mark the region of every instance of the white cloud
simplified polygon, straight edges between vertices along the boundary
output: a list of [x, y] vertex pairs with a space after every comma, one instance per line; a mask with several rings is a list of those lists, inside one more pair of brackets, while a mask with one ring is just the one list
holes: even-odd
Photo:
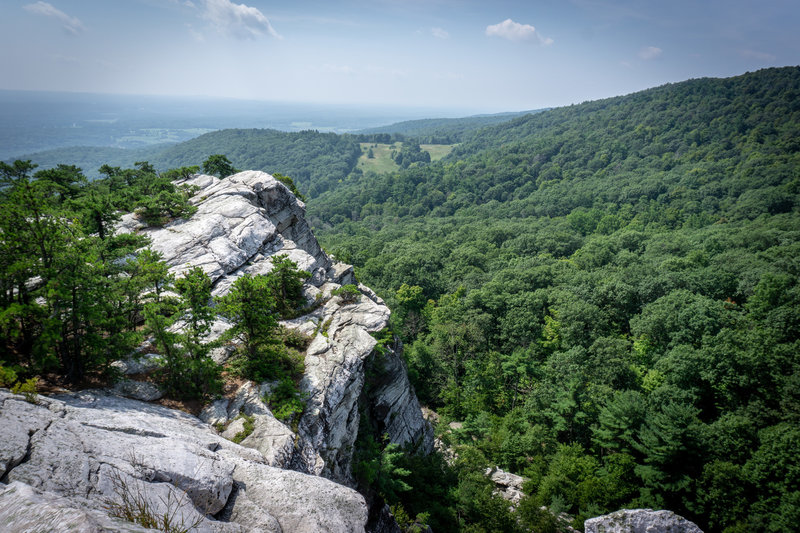
[[507, 39], [513, 41], [521, 41], [536, 40], [543, 45], [550, 45], [554, 42], [553, 39], [544, 37], [536, 30], [534, 26], [527, 24], [521, 24], [516, 22], [511, 19], [507, 19], [497, 24], [486, 26], [485, 34], [490, 37], [495, 36]]
[[194, 3], [190, 0], [185, 0], [183, 4], [183, 5], [187, 7], [194, 8], [196, 7]]
[[382, 66], [370, 65], [365, 69], [370, 73], [378, 76], [395, 79], [403, 79], [408, 78], [410, 74], [409, 70], [405, 69], [397, 68], [389, 68]]
[[663, 51], [662, 49], [654, 46], [647, 46], [649, 47], [644, 47], [639, 51], [638, 55], [640, 59], [647, 60], [651, 60], [656, 58], [662, 55]]
[[221, 33], [241, 38], [256, 38], [266, 34], [278, 39], [282, 38], [274, 29], [268, 19], [259, 9], [242, 4], [236, 4], [228, 0], [205, 0], [205, 9], [202, 16], [207, 20]]
[[433, 27], [432, 29], [431, 27], [431, 34], [435, 37], [441, 39], [445, 39], [449, 38], [449, 33], [445, 30], [441, 28], [437, 27]]
[[82, 23], [78, 18], [70, 16], [56, 8], [52, 5], [43, 1], [39, 1], [35, 3], [23, 6], [23, 9], [31, 13], [46, 16], [53, 17], [61, 21], [64, 29], [73, 35], [77, 35], [85, 29]]

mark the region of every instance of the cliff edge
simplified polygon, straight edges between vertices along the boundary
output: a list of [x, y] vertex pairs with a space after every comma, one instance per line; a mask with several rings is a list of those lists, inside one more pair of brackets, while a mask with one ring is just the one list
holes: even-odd
[[[309, 302], [325, 302], [306, 315], [281, 324], [313, 336], [305, 357], [305, 373], [299, 386], [307, 402], [298, 423], [291, 428], [274, 417], [262, 399], [271, 383], [244, 383], [232, 398], [223, 398], [205, 407], [200, 418], [119, 395], [136, 395], [135, 388], [117, 387], [117, 396], [107, 391], [85, 391], [42, 399], [37, 405], [0, 390], [0, 423], [11, 444], [0, 451], [0, 521], [11, 524], [11, 531], [28, 531], [58, 518], [75, 524], [74, 531], [137, 531], [137, 527], [109, 516], [129, 498], [160, 512], [168, 512], [200, 531], [362, 531], [366, 525], [368, 510], [362, 496], [355, 491], [352, 470], [353, 452], [363, 413], [372, 418], [370, 425], [393, 441], [425, 453], [433, 448], [432, 430], [424, 419], [397, 349], [380, 345], [373, 335], [388, 325], [389, 309], [372, 291], [360, 284], [356, 301], [345, 301], [331, 292], [345, 284], [355, 284], [352, 267], [334, 261], [322, 250], [305, 220], [305, 206], [283, 184], [264, 172], [244, 171], [222, 180], [200, 174], [183, 183], [197, 190], [191, 201], [199, 209], [190, 219], [175, 221], [162, 228], [146, 228], [132, 215], [124, 216], [118, 230], [146, 234], [176, 276], [199, 265], [212, 279], [214, 296], [225, 295], [239, 275], [269, 273], [275, 254], [284, 254], [312, 275], [303, 290]], [[240, 413], [253, 417], [253, 431], [238, 445], [227, 439], [240, 431]], [[148, 364], [146, 360], [121, 362], [120, 369], [129, 374], [141, 372]], [[211, 337], [219, 337], [229, 325], [218, 320]], [[365, 368], [381, 369], [368, 388]], [[221, 348], [213, 354], [218, 363], [225, 360], [229, 352]], [[32, 512], [45, 507], [48, 513]]]

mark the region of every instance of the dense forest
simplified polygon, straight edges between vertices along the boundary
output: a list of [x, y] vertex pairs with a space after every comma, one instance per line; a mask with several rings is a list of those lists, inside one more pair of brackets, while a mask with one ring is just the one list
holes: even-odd
[[[729, 79], [697, 79], [619, 97], [530, 114], [467, 131], [462, 123], [427, 123], [392, 156], [402, 170], [384, 173], [356, 170], [362, 142], [389, 142], [413, 131], [351, 135], [242, 129], [214, 132], [175, 146], [125, 170], [107, 164], [98, 170], [103, 179], [90, 183], [74, 165], [38, 170], [28, 163], [0, 164], [0, 294], [2, 298], [0, 379], [5, 385], [47, 373], [56, 382], [77, 386], [110, 373], [110, 363], [128, 353], [147, 332], [166, 332], [178, 312], [197, 317], [198, 329], [158, 341], [162, 352], [176, 350], [174, 372], [164, 372], [162, 386], [175, 389], [187, 381], [173, 378], [190, 371], [199, 387], [170, 394], [212, 398], [219, 387], [219, 368], [211, 367], [197, 341], [210, 313], [205, 279], [175, 283], [155, 256], [130, 254], [146, 242], [112, 232], [121, 211], [136, 211], [149, 225], [192, 214], [187, 191], [170, 182], [199, 168], [157, 169], [221, 161], [238, 169], [260, 169], [291, 176], [308, 199], [308, 216], [321, 243], [338, 259], [355, 265], [358, 280], [376, 290], [392, 308], [392, 332], [404, 345], [404, 356], [419, 399], [441, 417], [437, 432], [448, 451], [423, 457], [372, 440], [366, 430], [358, 441], [356, 474], [364, 491], [377, 491], [392, 507], [400, 524], [427, 523], [436, 531], [561, 531], [567, 522], [580, 529], [585, 518], [626, 507], [668, 508], [713, 532], [788, 531], [800, 521], [800, 171], [800, 67], [764, 70]], [[279, 365], [246, 342], [239, 375], [258, 376], [264, 368], [290, 383], [302, 363], [296, 351], [281, 348]], [[483, 473], [488, 465], [526, 476], [526, 496], [514, 511]], [[442, 161], [425, 160], [418, 146], [445, 132], [460, 143]], [[271, 299], [270, 335], [280, 335], [274, 320], [287, 305]], [[273, 279], [246, 289], [276, 295]], [[239, 302], [219, 301], [215, 312], [234, 312]], [[178, 300], [161, 300], [166, 283]], [[285, 265], [295, 287], [302, 275]]]
[[151, 162], [158, 168], [170, 168], [199, 163], [212, 154], [225, 154], [236, 168], [262, 170], [291, 176], [303, 192], [315, 196], [332, 188], [352, 171], [361, 153], [360, 144], [352, 136], [306, 131], [292, 133], [262, 129], [240, 130], [235, 129], [209, 133], [167, 149], [154, 157]]
[[[669, 508], [688, 517], [709, 531], [787, 531], [800, 519], [800, 426], [800, 339], [800, 68], [769, 69], [735, 78], [693, 80], [626, 96], [552, 110], [483, 130], [440, 162], [387, 175], [355, 176], [309, 204], [321, 241], [340, 259], [354, 263], [359, 279], [386, 297], [394, 311], [394, 332], [404, 339], [409, 370], [422, 401], [448, 420], [463, 422], [463, 427], [441, 436], [473, 461], [497, 466], [527, 476], [528, 510], [544, 505], [581, 519], [623, 507]], [[432, 500], [440, 501], [442, 493], [403, 501], [411, 514]]]
[[189, 141], [178, 144], [163, 143], [134, 149], [100, 146], [76, 146], [46, 150], [18, 157], [22, 160], [30, 160], [42, 169], [54, 168], [61, 164], [78, 166], [90, 180], [103, 177], [97, 169], [103, 165], [131, 167], [138, 161], [149, 161], [157, 170], [164, 171], [173, 168], [198, 164], [210, 155], [219, 153], [225, 154], [240, 168], [279, 172], [295, 176], [302, 192], [318, 195], [353, 172], [358, 173], [356, 162], [361, 153], [357, 151], [357, 143], [393, 143], [408, 140], [417, 144], [454, 144], [464, 141], [485, 126], [509, 121], [523, 113], [504, 113], [495, 115], [482, 115], [457, 119], [426, 119], [396, 123], [385, 127], [365, 130], [357, 134], [338, 135], [310, 130], [298, 132], [289, 132], [272, 129], [229, 129], [207, 133]]

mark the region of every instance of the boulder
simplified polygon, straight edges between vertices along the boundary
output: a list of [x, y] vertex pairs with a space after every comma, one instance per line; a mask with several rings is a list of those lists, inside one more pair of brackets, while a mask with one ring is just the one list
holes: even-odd
[[702, 533], [701, 529], [694, 523], [668, 510], [636, 509], [623, 510], [586, 520], [584, 526], [586, 533]]
[[164, 395], [154, 383], [124, 379], [114, 384], [110, 391], [121, 396], [146, 401], [153, 401], [161, 398]]
[[486, 470], [485, 474], [494, 483], [496, 488], [494, 492], [513, 504], [514, 508], [518, 505], [524, 496], [523, 487], [525, 479], [521, 476], [506, 472], [499, 468], [495, 467]]
[[200, 188], [190, 201], [197, 206], [197, 212], [190, 218], [173, 221], [162, 228], [145, 228], [135, 223], [135, 215], [124, 215], [118, 227], [118, 231], [136, 231], [151, 237], [151, 247], [162, 254], [172, 272], [179, 275], [193, 266], [200, 266], [215, 283], [215, 294], [224, 294], [237, 277], [245, 273], [268, 273], [271, 269], [270, 255], [285, 253], [302, 268], [311, 271], [331, 268], [331, 262], [321, 249], [305, 219], [305, 206], [281, 183], [267, 173], [256, 171], [244, 171], [222, 180], [209, 176], [199, 175], [182, 183]]

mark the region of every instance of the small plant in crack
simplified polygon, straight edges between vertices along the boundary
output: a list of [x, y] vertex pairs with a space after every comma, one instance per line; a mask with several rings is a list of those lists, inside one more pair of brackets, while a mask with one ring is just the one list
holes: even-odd
[[254, 430], [254, 425], [255, 419], [253, 415], [240, 414], [239, 417], [243, 419], [243, 427], [242, 431], [238, 432], [231, 440], [235, 443], [240, 443], [251, 434]]
[[[200, 511], [196, 519], [188, 520], [184, 513], [184, 509], [194, 509], [194, 505], [185, 491], [173, 483], [168, 485], [166, 495], [153, 496], [153, 491], [144, 481], [123, 473], [114, 467], [110, 476], [114, 496], [105, 499], [103, 503], [110, 516], [118, 518], [149, 528], [168, 533], [187, 533], [197, 528], [203, 521], [205, 512]], [[130, 463], [138, 470], [145, 470], [144, 466], [131, 454]]]

